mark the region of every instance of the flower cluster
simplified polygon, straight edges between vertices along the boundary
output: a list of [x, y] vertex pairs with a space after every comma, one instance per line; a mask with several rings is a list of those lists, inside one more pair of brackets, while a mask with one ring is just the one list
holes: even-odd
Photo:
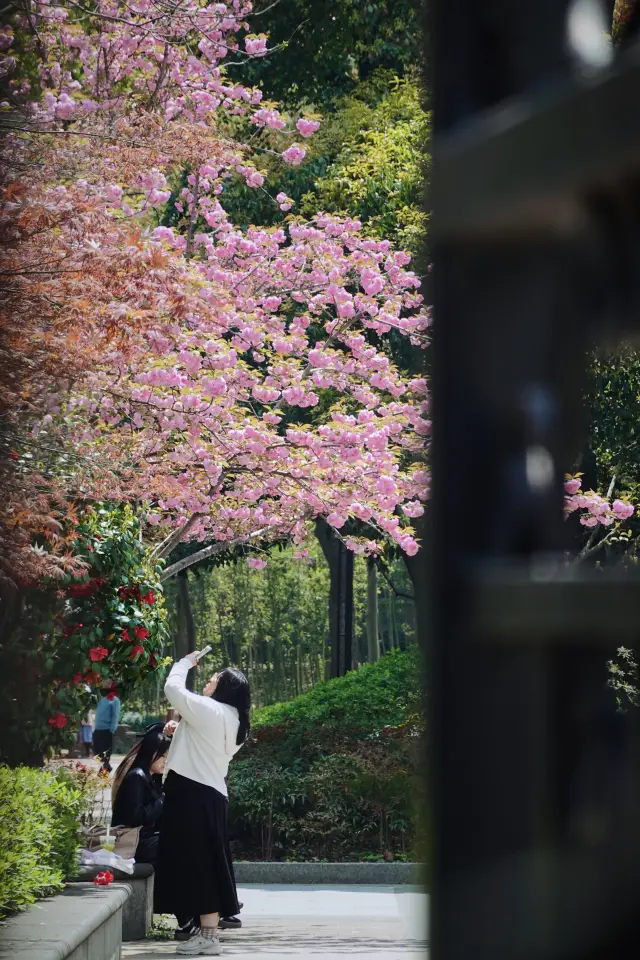
[[579, 511], [583, 511], [580, 516], [580, 524], [591, 529], [599, 524], [608, 527], [618, 521], [624, 521], [633, 516], [636, 508], [632, 504], [620, 499], [614, 499], [612, 503], [606, 498], [591, 490], [582, 492], [582, 477], [578, 474], [574, 476], [568, 475], [565, 480], [565, 511], [566, 515]]
[[65, 713], [59, 712], [49, 718], [47, 722], [52, 727], [58, 729], [64, 729], [67, 724], [67, 717]]

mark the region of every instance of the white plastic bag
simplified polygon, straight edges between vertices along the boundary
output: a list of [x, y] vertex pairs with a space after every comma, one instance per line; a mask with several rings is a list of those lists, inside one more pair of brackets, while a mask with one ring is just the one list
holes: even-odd
[[85, 849], [81, 851], [81, 864], [95, 866], [104, 866], [119, 870], [130, 875], [134, 874], [135, 863], [135, 859], [124, 859], [113, 852], [102, 849], [92, 852]]

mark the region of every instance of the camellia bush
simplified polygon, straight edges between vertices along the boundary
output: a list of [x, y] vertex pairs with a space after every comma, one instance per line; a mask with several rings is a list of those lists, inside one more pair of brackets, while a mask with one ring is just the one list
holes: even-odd
[[95, 703], [99, 691], [108, 684], [107, 696], [127, 696], [153, 670], [164, 664], [163, 648], [166, 637], [166, 612], [159, 580], [161, 564], [153, 565], [140, 538], [140, 522], [131, 508], [97, 504], [86, 508], [69, 520], [71, 546], [75, 556], [84, 562], [84, 575], [73, 578], [68, 575], [24, 593], [25, 617], [0, 650], [0, 668], [9, 680], [0, 710], [3, 760], [39, 762], [48, 749], [69, 746], [81, 719]]

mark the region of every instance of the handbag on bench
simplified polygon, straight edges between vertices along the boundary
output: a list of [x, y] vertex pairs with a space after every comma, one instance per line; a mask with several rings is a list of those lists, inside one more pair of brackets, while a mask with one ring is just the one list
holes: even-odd
[[[114, 853], [125, 860], [134, 859], [142, 827], [115, 827], [110, 830], [110, 835], [115, 837]], [[102, 824], [96, 824], [91, 827], [83, 829], [86, 849], [90, 852], [96, 852], [102, 847], [107, 834], [107, 827]]]

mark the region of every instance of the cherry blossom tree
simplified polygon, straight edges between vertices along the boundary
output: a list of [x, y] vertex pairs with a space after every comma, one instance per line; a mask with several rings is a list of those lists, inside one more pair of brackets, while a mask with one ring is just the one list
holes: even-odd
[[[15, 219], [42, 208], [55, 224], [55, 242], [45, 228], [20, 239], [39, 265], [46, 245], [48, 287], [57, 298], [51, 329], [65, 331], [57, 356], [71, 374], [46, 391], [46, 414], [35, 423], [29, 440], [75, 453], [67, 487], [76, 495], [143, 502], [149, 525], [173, 527], [156, 553], [165, 555], [185, 536], [224, 546], [254, 538], [303, 540], [313, 518], [323, 515], [338, 532], [355, 516], [366, 534], [346, 539], [351, 550], [375, 552], [379, 535], [391, 537], [410, 554], [418, 549], [409, 520], [422, 512], [429, 486], [422, 450], [430, 429], [426, 380], [403, 378], [384, 352], [384, 336], [394, 329], [423, 346], [429, 321], [408, 256], [386, 242], [362, 239], [359, 222], [318, 215], [306, 221], [289, 214], [275, 230], [236, 230], [224, 211], [224, 182], [240, 176], [248, 189], [262, 189], [263, 179], [255, 159], [260, 150], [278, 151], [284, 163], [299, 163], [319, 121], [284, 116], [257, 91], [227, 80], [224, 59], [246, 60], [267, 53], [267, 37], [251, 33], [249, 3], [100, 2], [91, 10], [70, 2], [28, 4], [5, 36], [10, 70], [14, 36], [38, 63], [38, 90], [17, 72], [8, 104], [18, 119], [5, 139], [14, 167], [37, 156], [38, 168], [11, 210]], [[174, 201], [182, 220], [175, 230], [156, 223], [184, 169], [188, 184]], [[238, 115], [256, 127], [251, 147], [227, 135]], [[281, 194], [273, 199], [286, 216], [290, 201]], [[34, 280], [22, 274], [21, 293]]]

